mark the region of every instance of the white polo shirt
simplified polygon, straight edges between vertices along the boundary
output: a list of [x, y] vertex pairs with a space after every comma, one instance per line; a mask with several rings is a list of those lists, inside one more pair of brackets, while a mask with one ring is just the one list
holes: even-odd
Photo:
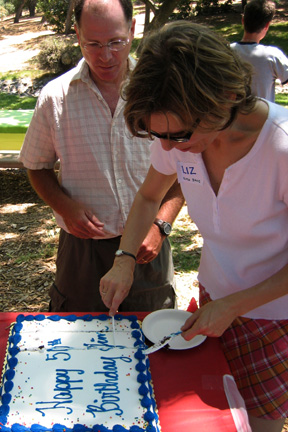
[[[87, 205], [101, 222], [105, 223], [106, 238], [118, 236], [122, 234], [127, 217], [135, 195], [144, 180], [150, 165], [150, 141], [132, 137], [125, 124], [123, 113], [124, 102], [120, 97], [113, 118], [107, 104], [94, 82], [90, 79], [88, 65], [83, 59], [78, 66], [65, 74], [47, 84], [42, 91], [38, 99], [37, 105], [22, 148], [20, 158], [24, 166], [32, 170], [53, 168], [55, 162], [60, 159], [60, 171], [59, 180], [62, 186], [72, 198]], [[59, 226], [68, 231], [60, 214], [54, 213]], [[130, 68], [134, 67], [131, 58]]]
[[[151, 161], [155, 169], [162, 173], [169, 175], [177, 172], [187, 204], [189, 215], [196, 224], [204, 240], [198, 279], [208, 291], [212, 299], [217, 299], [252, 286], [264, 280], [275, 273], [288, 263], [288, 110], [269, 102], [269, 116], [255, 144], [247, 155], [226, 169], [217, 197], [211, 186], [201, 154], [184, 153], [175, 149], [168, 152], [163, 150], [160, 144], [156, 142], [152, 145]], [[245, 317], [269, 319], [288, 319], [288, 295], [250, 311]]]

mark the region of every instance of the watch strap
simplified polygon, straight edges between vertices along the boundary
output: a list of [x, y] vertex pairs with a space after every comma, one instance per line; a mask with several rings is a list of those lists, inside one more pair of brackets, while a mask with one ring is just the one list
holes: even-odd
[[170, 227], [170, 231], [171, 229], [171, 224], [158, 218], [155, 218], [155, 219], [153, 223], [159, 227], [161, 234], [167, 237], [170, 233], [169, 231], [169, 233], [165, 232], [164, 226], [166, 225]]

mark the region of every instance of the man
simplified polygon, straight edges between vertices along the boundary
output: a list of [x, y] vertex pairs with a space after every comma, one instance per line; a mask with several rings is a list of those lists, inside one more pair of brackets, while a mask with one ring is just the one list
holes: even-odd
[[276, 47], [272, 46], [266, 46], [259, 43], [265, 37], [275, 13], [275, 3], [265, 0], [251, 0], [245, 7], [242, 19], [242, 23], [244, 27], [244, 34], [242, 40], [231, 44], [232, 49], [236, 51], [239, 56], [244, 60], [250, 63], [254, 69], [254, 74], [252, 78], [252, 92], [258, 96], [274, 102], [275, 100], [275, 82], [278, 78], [284, 86], [288, 81], [288, 59], [284, 53]]
[[[175, 307], [175, 297], [173, 285], [173, 267], [168, 237], [170, 225], [176, 217], [183, 203], [183, 197], [178, 184], [173, 186], [163, 201], [155, 222], [137, 254], [137, 258], [122, 251], [117, 251], [128, 213], [135, 195], [146, 175], [150, 164], [150, 149], [145, 140], [132, 138], [125, 125], [123, 114], [124, 102], [120, 95], [121, 85], [133, 67], [133, 60], [128, 57], [134, 35], [135, 21], [132, 17], [132, 0], [76, 0], [75, 9], [77, 38], [84, 58], [77, 67], [48, 84], [40, 95], [31, 124], [25, 138], [20, 158], [26, 167], [32, 185], [42, 199], [54, 210], [57, 221], [61, 228], [55, 281], [49, 292], [51, 298], [50, 311], [106, 311], [99, 290], [100, 279], [109, 269], [115, 261], [138, 260], [135, 272], [136, 281], [130, 294], [121, 307], [121, 311], [150, 310]], [[61, 160], [59, 178], [54, 174], [54, 165], [57, 159]]]

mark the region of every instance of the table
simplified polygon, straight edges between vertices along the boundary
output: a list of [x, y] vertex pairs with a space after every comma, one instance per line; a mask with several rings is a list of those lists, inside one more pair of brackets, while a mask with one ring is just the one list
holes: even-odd
[[[223, 375], [230, 374], [228, 365], [220, 347], [219, 340], [215, 338], [207, 338], [201, 345], [192, 349], [178, 351], [163, 349], [154, 353], [149, 356], [151, 371], [161, 428], [161, 432], [233, 432], [237, 432], [225, 394], [223, 384]], [[1, 371], [9, 332], [9, 326], [20, 312], [0, 313], [0, 363]], [[139, 320], [143, 320], [147, 313], [132, 313], [137, 316]], [[32, 313], [22, 313], [27, 316]], [[80, 316], [85, 313], [75, 313]], [[63, 313], [59, 315], [71, 315]], [[46, 316], [52, 313], [45, 313]], [[98, 315], [96, 312], [91, 315]], [[123, 313], [124, 316], [130, 313]]]

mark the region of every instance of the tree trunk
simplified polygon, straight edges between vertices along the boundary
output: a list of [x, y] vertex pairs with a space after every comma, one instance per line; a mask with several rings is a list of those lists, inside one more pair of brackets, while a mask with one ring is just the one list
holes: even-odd
[[35, 13], [36, 9], [37, 0], [30, 0], [28, 5], [29, 13], [31, 18], [34, 17], [35, 17]]
[[68, 35], [71, 29], [72, 23], [72, 18], [74, 7], [74, 0], [69, 0], [69, 6], [66, 18], [65, 25], [65, 35]]
[[25, 4], [28, 1], [26, 0], [21, 0], [21, 1], [18, 6], [16, 10], [14, 21], [14, 23], [19, 23], [19, 20], [21, 16], [22, 12], [23, 9]]
[[150, 23], [150, 5], [148, 4], [146, 4], [145, 10], [145, 14], [144, 29], [144, 34], [146, 30]]
[[157, 10], [153, 19], [147, 28], [147, 31], [155, 30], [163, 26], [168, 20], [170, 16], [173, 12], [179, 2], [179, 0], [164, 0], [164, 1], [161, 6]]
[[[164, 1], [158, 9], [154, 11], [154, 17], [152, 21], [146, 26], [145, 24], [144, 33], [144, 34], [151, 31], [155, 30], [161, 27], [168, 21], [169, 17], [173, 12], [179, 2], [179, 0], [164, 0]], [[142, 39], [137, 49], [137, 55], [139, 55], [141, 51], [143, 43]], [[146, 8], [149, 7], [147, 3], [151, 3], [149, 2], [144, 1], [142, 2], [146, 4]]]

